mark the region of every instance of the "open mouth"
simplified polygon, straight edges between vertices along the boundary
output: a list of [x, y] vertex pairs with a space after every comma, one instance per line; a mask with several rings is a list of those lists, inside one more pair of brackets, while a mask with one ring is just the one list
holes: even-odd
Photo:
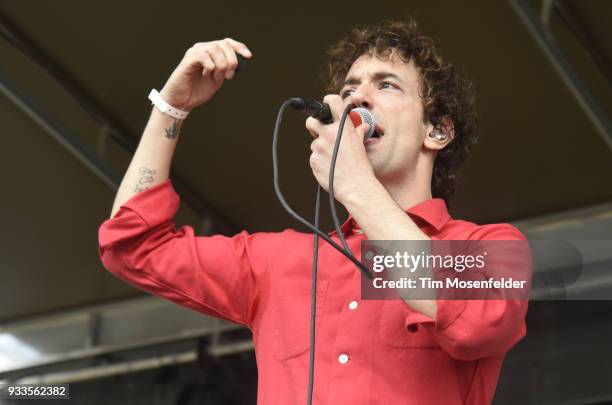
[[367, 141], [370, 141], [375, 139], [379, 139], [384, 136], [384, 131], [380, 126], [376, 125], [375, 129], [372, 135]]

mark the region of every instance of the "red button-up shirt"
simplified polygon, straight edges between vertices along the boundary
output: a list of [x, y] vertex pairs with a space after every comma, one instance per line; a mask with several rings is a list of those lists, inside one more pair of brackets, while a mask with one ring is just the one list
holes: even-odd
[[[215, 236], [196, 236], [191, 226], [176, 227], [172, 219], [178, 209], [179, 199], [169, 180], [135, 195], [120, 208], [113, 218], [104, 222], [99, 229], [99, 253], [104, 266], [116, 276], [141, 289], [197, 311], [243, 325], [252, 331], [258, 369], [258, 405], [289, 405], [305, 403], [308, 377], [311, 270], [313, 249], [312, 235], [289, 230], [277, 233], [239, 233], [233, 237]], [[315, 373], [313, 403], [338, 405], [455, 404], [486, 404], [491, 402], [505, 353], [526, 334], [524, 318], [527, 305], [525, 301], [438, 301], [435, 320], [419, 312], [401, 300], [385, 301], [360, 300], [360, 272], [346, 258], [322, 241], [319, 254]], [[451, 218], [442, 199], [431, 199], [408, 209], [407, 213], [432, 240], [526, 240], [517, 229], [507, 224], [479, 225]], [[351, 218], [343, 226], [348, 245], [357, 258], [361, 257], [360, 243], [365, 237]]]

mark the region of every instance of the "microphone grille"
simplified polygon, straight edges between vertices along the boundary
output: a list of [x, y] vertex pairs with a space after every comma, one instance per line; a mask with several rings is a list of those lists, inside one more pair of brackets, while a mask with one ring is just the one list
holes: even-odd
[[375, 122], [373, 117], [371, 113], [366, 109], [361, 107], [357, 107], [350, 111], [355, 112], [361, 117], [362, 123], [367, 123], [369, 126], [369, 130], [365, 137], [366, 139], [371, 137], [373, 134], [375, 130]]

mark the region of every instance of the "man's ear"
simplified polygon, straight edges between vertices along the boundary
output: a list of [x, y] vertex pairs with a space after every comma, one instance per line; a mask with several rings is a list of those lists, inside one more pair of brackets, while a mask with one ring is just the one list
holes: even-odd
[[444, 116], [437, 125], [434, 125], [430, 131], [426, 136], [424, 142], [425, 147], [431, 150], [437, 151], [441, 150], [445, 147], [453, 140], [455, 135], [454, 126], [452, 120], [449, 116]]

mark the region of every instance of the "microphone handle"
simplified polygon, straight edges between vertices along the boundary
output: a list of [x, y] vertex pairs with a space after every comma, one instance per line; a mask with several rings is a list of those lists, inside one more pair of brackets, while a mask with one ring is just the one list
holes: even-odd
[[331, 110], [328, 104], [317, 101], [300, 98], [290, 98], [290, 105], [295, 109], [303, 113], [304, 115], [313, 117], [325, 124], [331, 124], [333, 121]]
[[331, 124], [333, 121], [333, 119], [330, 107], [327, 103], [323, 103], [318, 101], [313, 101], [312, 104], [311, 109], [313, 112], [313, 114], [309, 114], [320, 121], [325, 124]]

